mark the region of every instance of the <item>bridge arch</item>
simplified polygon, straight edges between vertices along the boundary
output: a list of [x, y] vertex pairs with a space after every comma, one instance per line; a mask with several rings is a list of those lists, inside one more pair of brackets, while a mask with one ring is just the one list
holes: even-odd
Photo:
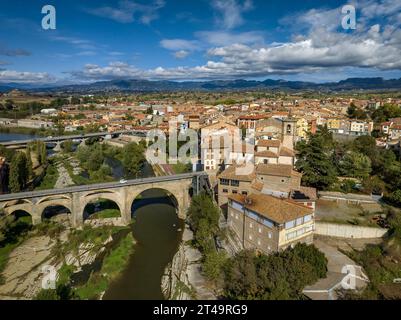
[[156, 184], [145, 185], [129, 187], [126, 191], [126, 200], [127, 208], [129, 212], [129, 220], [132, 216], [132, 210], [136, 199], [137, 201], [139, 196], [145, 193], [150, 192], [153, 190], [164, 193], [171, 201], [171, 202], [176, 209], [177, 215], [182, 219], [184, 219], [186, 215], [185, 209], [189, 198], [189, 193], [188, 189], [182, 184], [178, 184], [173, 181], [169, 181], [164, 183]]
[[69, 205], [62, 202], [51, 202], [53, 203], [48, 203], [42, 206], [41, 211], [41, 221], [50, 220], [69, 224], [67, 225], [71, 225], [72, 221], [72, 212]]
[[99, 199], [94, 199], [88, 202], [83, 209], [83, 220], [94, 219], [113, 218], [122, 218], [122, 213], [120, 205], [115, 201], [109, 199], [101, 198], [97, 198]]
[[[135, 209], [137, 209], [136, 204], [140, 207], [150, 204], [159, 203], [163, 203], [170, 204], [176, 208], [177, 214], [179, 209], [179, 201], [175, 195], [171, 192], [162, 187], [153, 187], [144, 190], [138, 193], [135, 197], [131, 196], [129, 202], [128, 200], [129, 207], [131, 210], [131, 216], [135, 215]], [[157, 200], [155, 203], [155, 199]]]
[[98, 191], [96, 192], [91, 192], [85, 196], [81, 205], [82, 215], [82, 221], [87, 220], [94, 212], [89, 212], [88, 205], [101, 202], [106, 200], [110, 203], [114, 204], [114, 207], [106, 204], [105, 208], [110, 209], [117, 209], [119, 212], [119, 217], [121, 217], [124, 208], [124, 204], [123, 199], [119, 193], [114, 191]]
[[[71, 197], [67, 195], [55, 195], [57, 196], [52, 195], [54, 196], [49, 196], [41, 198], [37, 203], [37, 205], [41, 204], [45, 202], [54, 201], [60, 201], [60, 200], [64, 202], [62, 203], [66, 203], [70, 202], [71, 201]], [[65, 202], [64, 200], [68, 201], [69, 202]]]

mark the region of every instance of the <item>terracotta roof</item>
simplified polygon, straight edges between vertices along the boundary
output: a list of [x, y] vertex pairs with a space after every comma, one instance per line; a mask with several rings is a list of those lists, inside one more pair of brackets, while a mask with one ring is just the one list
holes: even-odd
[[[245, 175], [240, 175], [236, 174], [236, 171], [240, 173], [242, 173], [240, 171], [241, 167], [239, 166], [232, 165], [230, 166], [222, 172], [220, 174], [218, 177], [220, 180], [220, 178], [227, 179], [244, 181], [248, 181], [250, 182], [254, 180], [256, 176], [255, 175], [254, 170], [251, 174]], [[239, 169], [238, 171], [236, 170]]]
[[316, 200], [317, 198], [317, 192], [315, 188], [301, 186], [301, 187], [296, 190], [295, 189], [291, 190], [291, 196], [290, 194], [291, 199], [296, 200]]
[[278, 158], [279, 156], [275, 153], [269, 150], [265, 150], [265, 151], [256, 152], [255, 155], [255, 157], [261, 157], [274, 158]]
[[259, 120], [269, 118], [269, 116], [265, 115], [243, 115], [237, 118], [240, 120]]
[[232, 194], [228, 196], [228, 198], [244, 205], [244, 207], [257, 213], [277, 223], [281, 224], [313, 213], [313, 210], [303, 205], [290, 200], [284, 199], [280, 199], [269, 195], [263, 194], [251, 194], [247, 196], [242, 195], [238, 194]]
[[257, 174], [268, 175], [277, 176], [281, 176], [292, 177], [290, 176], [295, 175], [297, 176], [302, 174], [300, 173], [299, 173], [294, 170], [292, 165], [277, 164], [258, 164], [256, 168], [256, 172]]
[[279, 147], [281, 145], [281, 141], [279, 140], [266, 140], [262, 139], [264, 140], [260, 140], [257, 142], [257, 146], [266, 147]]
[[280, 156], [294, 157], [295, 155], [294, 156], [294, 151], [286, 147], [282, 147], [279, 152]]

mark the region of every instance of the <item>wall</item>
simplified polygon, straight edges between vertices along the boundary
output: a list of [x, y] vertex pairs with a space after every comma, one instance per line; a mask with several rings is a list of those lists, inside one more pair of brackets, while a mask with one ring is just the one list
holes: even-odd
[[315, 234], [327, 236], [330, 236], [344, 238], [367, 239], [372, 238], [378, 238], [383, 237], [387, 230], [388, 229], [370, 227], [354, 226], [350, 225], [330, 223], [320, 222], [315, 222]]

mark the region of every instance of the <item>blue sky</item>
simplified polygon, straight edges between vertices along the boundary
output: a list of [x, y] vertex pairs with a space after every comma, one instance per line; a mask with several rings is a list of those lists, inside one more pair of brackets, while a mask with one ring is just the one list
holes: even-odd
[[[303, 1], [251, 0], [106, 0], [94, 1], [56, 0], [50, 1], [2, 0], [0, 11], [0, 83], [14, 82], [25, 83], [52, 83], [56, 84], [90, 82], [101, 80], [133, 78], [161, 80], [230, 79], [236, 78], [251, 79], [279, 78], [320, 82], [341, 80], [350, 77], [362, 77], [379, 76], [386, 78], [401, 78], [401, 0]], [[56, 8], [56, 30], [43, 30], [41, 26], [42, 17], [41, 8], [49, 3]], [[341, 26], [342, 17], [341, 8], [346, 4], [352, 4], [356, 10], [356, 30], [344, 30]]]

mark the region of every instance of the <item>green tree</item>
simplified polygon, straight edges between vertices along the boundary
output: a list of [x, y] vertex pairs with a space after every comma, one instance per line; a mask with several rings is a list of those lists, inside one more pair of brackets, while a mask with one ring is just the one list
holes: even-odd
[[28, 177], [27, 162], [27, 158], [24, 152], [17, 152], [11, 163], [10, 168], [9, 189], [13, 192], [19, 192], [25, 188], [27, 183]]
[[191, 228], [194, 232], [194, 240], [196, 245], [201, 251], [205, 253], [215, 249], [214, 242], [215, 237], [219, 231], [218, 220], [219, 222], [219, 210], [209, 195], [205, 193], [200, 193], [202, 194], [197, 195], [192, 198], [191, 204], [188, 210], [188, 215], [189, 223]]
[[126, 175], [133, 176], [137, 175], [140, 171], [143, 164], [145, 160], [144, 152], [145, 150], [142, 144], [134, 143], [136, 142], [131, 142], [123, 147], [122, 154], [122, 162]]
[[73, 144], [72, 140], [67, 140], [63, 142], [62, 142], [61, 146], [64, 151], [68, 153], [71, 153], [72, 152], [74, 147], [74, 142]]
[[223, 273], [223, 269], [227, 261], [227, 256], [225, 252], [223, 251], [211, 251], [205, 255], [204, 261], [202, 265], [202, 269], [205, 274], [208, 278], [209, 279], [213, 281], [217, 281], [221, 280]]
[[315, 187], [319, 189], [325, 189], [332, 185], [337, 180], [336, 175], [336, 169], [331, 161], [333, 154], [332, 146], [333, 144], [331, 136], [326, 133], [316, 133], [318, 134], [308, 136], [308, 141], [301, 141], [296, 145], [296, 149], [298, 152], [298, 159], [296, 163], [296, 166], [299, 171], [303, 173], [302, 181], [308, 186]]
[[104, 154], [103, 156], [102, 146], [98, 144], [96, 144], [91, 148], [89, 156], [87, 160], [86, 165], [87, 169], [93, 171], [99, 170], [102, 165], [104, 161]]
[[33, 167], [31, 155], [30, 147], [27, 147], [26, 152], [26, 156], [27, 160], [26, 165], [27, 165], [28, 179], [31, 179], [33, 176]]
[[315, 282], [320, 278], [325, 278], [327, 271], [327, 260], [324, 255], [315, 246], [297, 243], [294, 248], [287, 248], [286, 250], [268, 255], [256, 255], [251, 251], [243, 251], [228, 260], [224, 269], [225, 278], [224, 289], [227, 298], [234, 299], [259, 299], [263, 300], [284, 299], [303, 299], [302, 291], [304, 287]]
[[371, 171], [371, 162], [369, 157], [361, 153], [351, 151], [346, 154], [342, 160], [340, 164], [341, 172], [342, 174], [350, 177], [361, 178], [367, 178]]

